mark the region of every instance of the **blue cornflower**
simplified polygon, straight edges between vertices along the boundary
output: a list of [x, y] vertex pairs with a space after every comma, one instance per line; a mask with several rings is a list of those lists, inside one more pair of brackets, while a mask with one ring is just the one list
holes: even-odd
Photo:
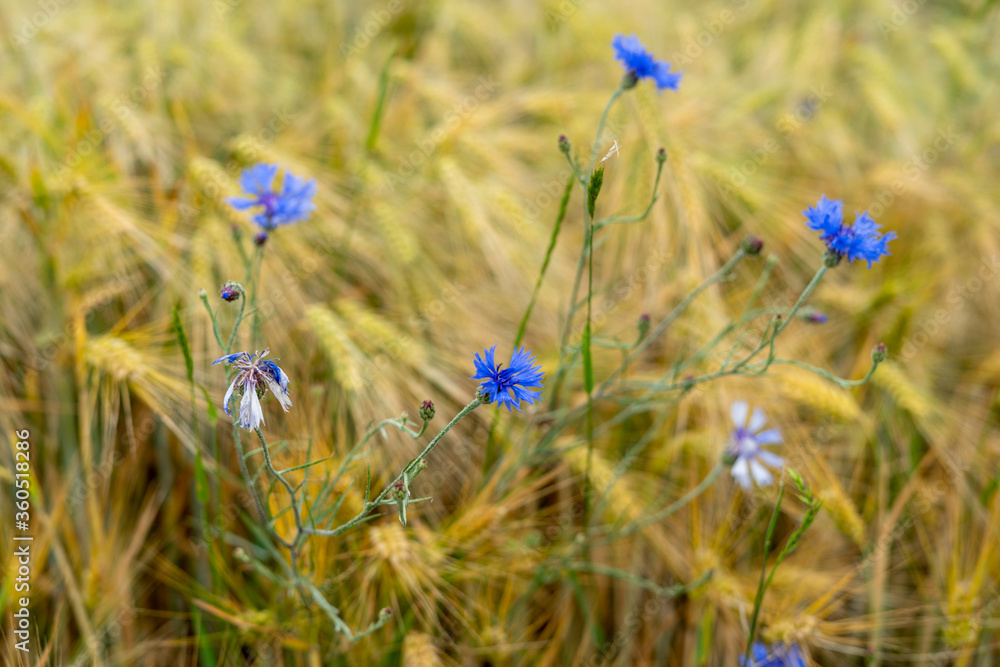
[[677, 90], [682, 74], [678, 72], [670, 72], [671, 64], [664, 61], [657, 61], [652, 54], [647, 51], [635, 35], [626, 36], [619, 34], [613, 38], [612, 45], [615, 52], [615, 58], [621, 62], [627, 73], [636, 79], [647, 78], [654, 80], [659, 91], [666, 89]]
[[477, 352], [474, 363], [477, 373], [469, 379], [485, 380], [480, 384], [480, 392], [489, 395], [490, 402], [496, 402], [501, 405], [506, 404], [510, 413], [512, 407], [520, 410], [520, 400], [530, 404], [541, 400], [540, 391], [531, 388], [544, 386], [540, 383], [544, 373], [539, 366], [532, 366], [536, 361], [532, 352], [515, 348], [507, 368], [501, 370], [501, 364], [496, 364], [494, 360], [495, 345], [489, 349], [485, 349], [482, 359]]
[[253, 220], [265, 230], [270, 231], [281, 225], [291, 224], [308, 218], [308, 213], [316, 208], [312, 200], [316, 192], [316, 184], [314, 180], [301, 179], [286, 171], [280, 191], [273, 190], [272, 186], [279, 168], [278, 165], [261, 163], [243, 171], [240, 180], [240, 186], [250, 197], [229, 197], [226, 201], [236, 209], [241, 210], [263, 206], [263, 210], [254, 216]]
[[866, 260], [869, 268], [884, 255], [890, 255], [885, 244], [897, 237], [896, 232], [889, 232], [882, 235], [878, 234], [880, 227], [866, 212], [856, 215], [856, 219], [851, 226], [843, 224], [842, 202], [838, 200], [829, 200], [823, 195], [815, 207], [811, 207], [803, 211], [809, 228], [820, 232], [820, 236], [831, 253], [838, 258], [846, 257], [851, 263], [856, 259]]
[[741, 667], [806, 667], [805, 657], [800, 648], [796, 645], [777, 644], [770, 648], [762, 642], [754, 642], [751, 651], [751, 660], [748, 662], [745, 656], [741, 656], [740, 661]]
[[243, 352], [226, 355], [214, 361], [212, 366], [221, 362], [232, 364], [238, 371], [228, 389], [224, 399], [224, 409], [227, 415], [232, 416], [229, 403], [235, 389], [239, 386], [242, 397], [238, 424], [249, 430], [254, 430], [265, 421], [259, 400], [269, 388], [285, 411], [292, 405], [289, 395], [289, 378], [273, 361], [264, 359], [270, 350], [265, 349], [263, 353], [253, 355]]
[[764, 487], [772, 483], [773, 476], [761, 462], [780, 469], [784, 463], [782, 458], [762, 448], [763, 444], [778, 444], [782, 442], [782, 436], [777, 429], [762, 430], [767, 421], [764, 411], [758, 407], [754, 409], [748, 424], [749, 405], [744, 401], [735, 401], [731, 407], [731, 418], [734, 426], [726, 452], [727, 456], [733, 461], [731, 473], [736, 482], [746, 490], [752, 489], [752, 482]]

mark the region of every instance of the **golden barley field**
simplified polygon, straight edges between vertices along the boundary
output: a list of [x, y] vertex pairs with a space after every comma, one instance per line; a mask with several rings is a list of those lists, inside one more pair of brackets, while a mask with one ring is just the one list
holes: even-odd
[[[537, 2], [242, 0], [6, 0], [0, 8], [0, 534], [3, 657], [10, 665], [470, 665], [739, 665], [749, 639], [799, 649], [800, 660], [756, 665], [1000, 665], [1000, 279], [1000, 14], [992, 0], [620, 2], [557, 0]], [[512, 412], [490, 404], [473, 409], [420, 464], [404, 526], [390, 503], [344, 533], [296, 538], [297, 524], [335, 526], [368, 509], [366, 499], [391, 482], [477, 393], [475, 355], [494, 345], [505, 364], [515, 340], [534, 353], [545, 374], [541, 401]], [[289, 378], [291, 409], [262, 397], [264, 447], [222, 411], [231, 367], [214, 364], [243, 307], [218, 298], [225, 281], [241, 281], [254, 309], [234, 335], [232, 352], [268, 350]], [[879, 263], [844, 262], [826, 272], [797, 316], [784, 320], [823, 261], [824, 244], [801, 213], [825, 194], [898, 234]], [[796, 494], [792, 472], [748, 492], [725, 470], [706, 487], [731, 438], [730, 406], [741, 399], [761, 408], [785, 439], [779, 451], [809, 492]], [[231, 207], [243, 170], [262, 162], [316, 182], [315, 211], [255, 246], [252, 213]], [[595, 215], [627, 218], [596, 230], [570, 162], [586, 167], [604, 107], [623, 77], [611, 39], [630, 34], [684, 75], [676, 92], [642, 80], [611, 107], [595, 153], [606, 161]], [[787, 325], [762, 358], [798, 360], [700, 380]], [[802, 525], [808, 527], [757, 603], [760, 582]], [[836, 382], [804, 365], [853, 381], [865, 378], [880, 341], [889, 352], [867, 383]], [[415, 440], [401, 428], [419, 429], [425, 399], [437, 412]], [[522, 337], [518, 331], [545, 262], [547, 268]], [[267, 453], [291, 484], [278, 484], [261, 459]], [[743, 256], [744, 238], [763, 240], [760, 256]], [[557, 236], [552, 235], [568, 183], [570, 198]], [[657, 181], [657, 150], [667, 153]]]

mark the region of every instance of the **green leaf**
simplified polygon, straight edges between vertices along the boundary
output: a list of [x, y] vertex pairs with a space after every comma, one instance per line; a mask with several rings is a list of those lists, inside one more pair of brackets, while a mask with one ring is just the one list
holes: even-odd
[[218, 421], [219, 417], [217, 410], [207, 391], [200, 383], [198, 386], [201, 390], [205, 398], [207, 407], [207, 412], [210, 423], [214, 426], [217, 421]]
[[982, 505], [986, 506], [989, 504], [992, 497], [1000, 484], [1000, 476], [994, 476], [981, 492], [980, 498]]
[[207, 504], [209, 492], [208, 489], [208, 482], [203, 463], [200, 446], [196, 451], [195, 465], [196, 493], [197, 498], [203, 506]]
[[594, 385], [592, 359], [591, 354], [591, 335], [590, 322], [588, 321], [585, 326], [583, 336], [582, 345], [584, 372], [584, 387], [588, 394], [592, 391]]
[[186, 335], [180, 317], [179, 306], [175, 305], [173, 309], [173, 320], [172, 327], [184, 355], [187, 375], [189, 381], [193, 386], [193, 359]]

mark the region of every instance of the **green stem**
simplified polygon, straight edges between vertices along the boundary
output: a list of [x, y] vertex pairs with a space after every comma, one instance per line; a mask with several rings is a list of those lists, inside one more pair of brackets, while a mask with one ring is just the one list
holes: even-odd
[[358, 515], [346, 523], [332, 530], [317, 529], [313, 527], [305, 527], [304, 532], [311, 534], [327, 536], [336, 536], [366, 520], [367, 515], [381, 504], [396, 483], [403, 479], [403, 475], [408, 475], [435, 447], [452, 427], [483, 403], [477, 398], [466, 406], [438, 433], [418, 456], [405, 466], [402, 472], [389, 484], [384, 489], [374, 500], [367, 502]]
[[[585, 238], [585, 243], [579, 259], [570, 302], [570, 310], [567, 315], [567, 319], [560, 344], [560, 363], [563, 360], [567, 341], [572, 327], [572, 322], [574, 314], [584, 267], [587, 257], [589, 238], [589, 233]], [[610, 98], [604, 110], [600, 119], [586, 174], [592, 173], [596, 160], [607, 118], [614, 103], [623, 92], [623, 88], [619, 87]], [[586, 209], [586, 193], [588, 184], [585, 179], [581, 178], [584, 191], [584, 203]]]
[[767, 558], [779, 515], [784, 491], [784, 483], [783, 478], [779, 483], [779, 494], [766, 533], [763, 552], [763, 562], [751, 620], [745, 657], [747, 665], [753, 664], [751, 660], [751, 652], [760, 611], [767, 584], [765, 577], [767, 569]]
[[257, 307], [257, 295], [264, 248], [264, 244], [256, 245], [253, 256], [248, 267], [248, 280], [251, 289], [250, 306], [253, 314], [253, 318], [251, 328], [251, 347], [255, 346], [260, 337], [260, 327], [261, 325], [259, 313]]
[[866, 375], [862, 378], [857, 380], [849, 380], [836, 376], [821, 368], [806, 363], [790, 359], [776, 358], [771, 361], [771, 364], [785, 364], [805, 369], [814, 373], [845, 388], [860, 386], [868, 382], [873, 375], [880, 362], [873, 361], [873, 363]]
[[574, 561], [566, 564], [566, 569], [604, 575], [624, 581], [648, 590], [661, 597], [676, 597], [696, 588], [710, 579], [712, 575], [711, 571], [707, 572], [688, 584], [679, 584], [672, 586], [661, 586], [646, 578], [621, 569], [596, 563]]
[[771, 346], [781, 332], [788, 326], [803, 303], [819, 282], [827, 270], [826, 266], [822, 265], [813, 277], [792, 308], [782, 322], [776, 326], [770, 336], [764, 336], [757, 348], [753, 350], [750, 354], [737, 364], [735, 368], [737, 370], [745, 366], [758, 354], [767, 347]]
[[604, 545], [625, 537], [641, 529], [650, 524], [658, 522], [689, 504], [711, 486], [723, 470], [729, 467], [726, 463], [720, 461], [706, 476], [698, 485], [672, 504], [652, 515], [625, 527], [622, 531], [606, 538], [599, 544]]
[[240, 287], [240, 291], [238, 292], [240, 300], [240, 307], [237, 318], [231, 333], [228, 343], [224, 348], [224, 352], [226, 355], [230, 354], [243, 318], [246, 302], [246, 296], [241, 284]]
[[233, 436], [240, 468], [242, 474], [257, 508], [267, 528], [271, 533], [275, 540], [287, 548], [292, 549], [293, 543], [284, 540], [270, 524], [270, 517], [261, 500], [247, 466], [239, 431], [240, 426], [238, 420], [233, 422]]
[[290, 500], [297, 529], [301, 535], [304, 526], [302, 522], [300, 509], [296, 497], [295, 491], [283, 475], [274, 468], [270, 455], [268, 445], [259, 426], [255, 431], [260, 442], [266, 466], [270, 473], [283, 485], [290, 496]]
[[374, 111], [370, 128], [366, 142], [366, 150], [370, 153], [374, 151], [381, 123], [385, 108], [385, 102], [387, 97], [390, 66], [395, 56], [395, 51], [393, 51], [383, 66], [379, 78], [376, 105]]
[[513, 347], [517, 347], [520, 343], [540, 291], [546, 271], [553, 253], [561, 226], [566, 214], [569, 199], [571, 195], [574, 178], [570, 177], [567, 182], [561, 202], [546, 254], [532, 295], [517, 332]]
[[616, 216], [600, 219], [595, 224], [595, 228], [599, 230], [604, 227], [611, 224], [630, 223], [640, 222], [646, 219], [651, 211], [653, 206], [659, 198], [658, 189], [665, 161], [658, 161], [657, 171], [653, 187], [651, 199], [646, 209], [640, 214], [633, 216]]
[[200, 294], [201, 301], [203, 302], [205, 308], [210, 316], [212, 323], [214, 335], [220, 348], [221, 349], [226, 350], [222, 340], [222, 338], [217, 319], [208, 301], [208, 297], [206, 292], [203, 289]]

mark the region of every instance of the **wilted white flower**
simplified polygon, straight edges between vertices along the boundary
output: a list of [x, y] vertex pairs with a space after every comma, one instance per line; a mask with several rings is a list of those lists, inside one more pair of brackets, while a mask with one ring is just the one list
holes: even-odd
[[262, 354], [252, 354], [241, 352], [223, 356], [216, 360], [213, 365], [223, 362], [230, 364], [238, 371], [228, 389], [224, 399], [224, 409], [227, 415], [232, 416], [230, 409], [230, 401], [236, 388], [239, 387], [242, 397], [240, 405], [238, 424], [249, 430], [256, 430], [264, 421], [260, 400], [269, 388], [286, 412], [292, 404], [289, 395], [289, 378], [273, 361], [263, 359], [270, 352], [266, 348]]

